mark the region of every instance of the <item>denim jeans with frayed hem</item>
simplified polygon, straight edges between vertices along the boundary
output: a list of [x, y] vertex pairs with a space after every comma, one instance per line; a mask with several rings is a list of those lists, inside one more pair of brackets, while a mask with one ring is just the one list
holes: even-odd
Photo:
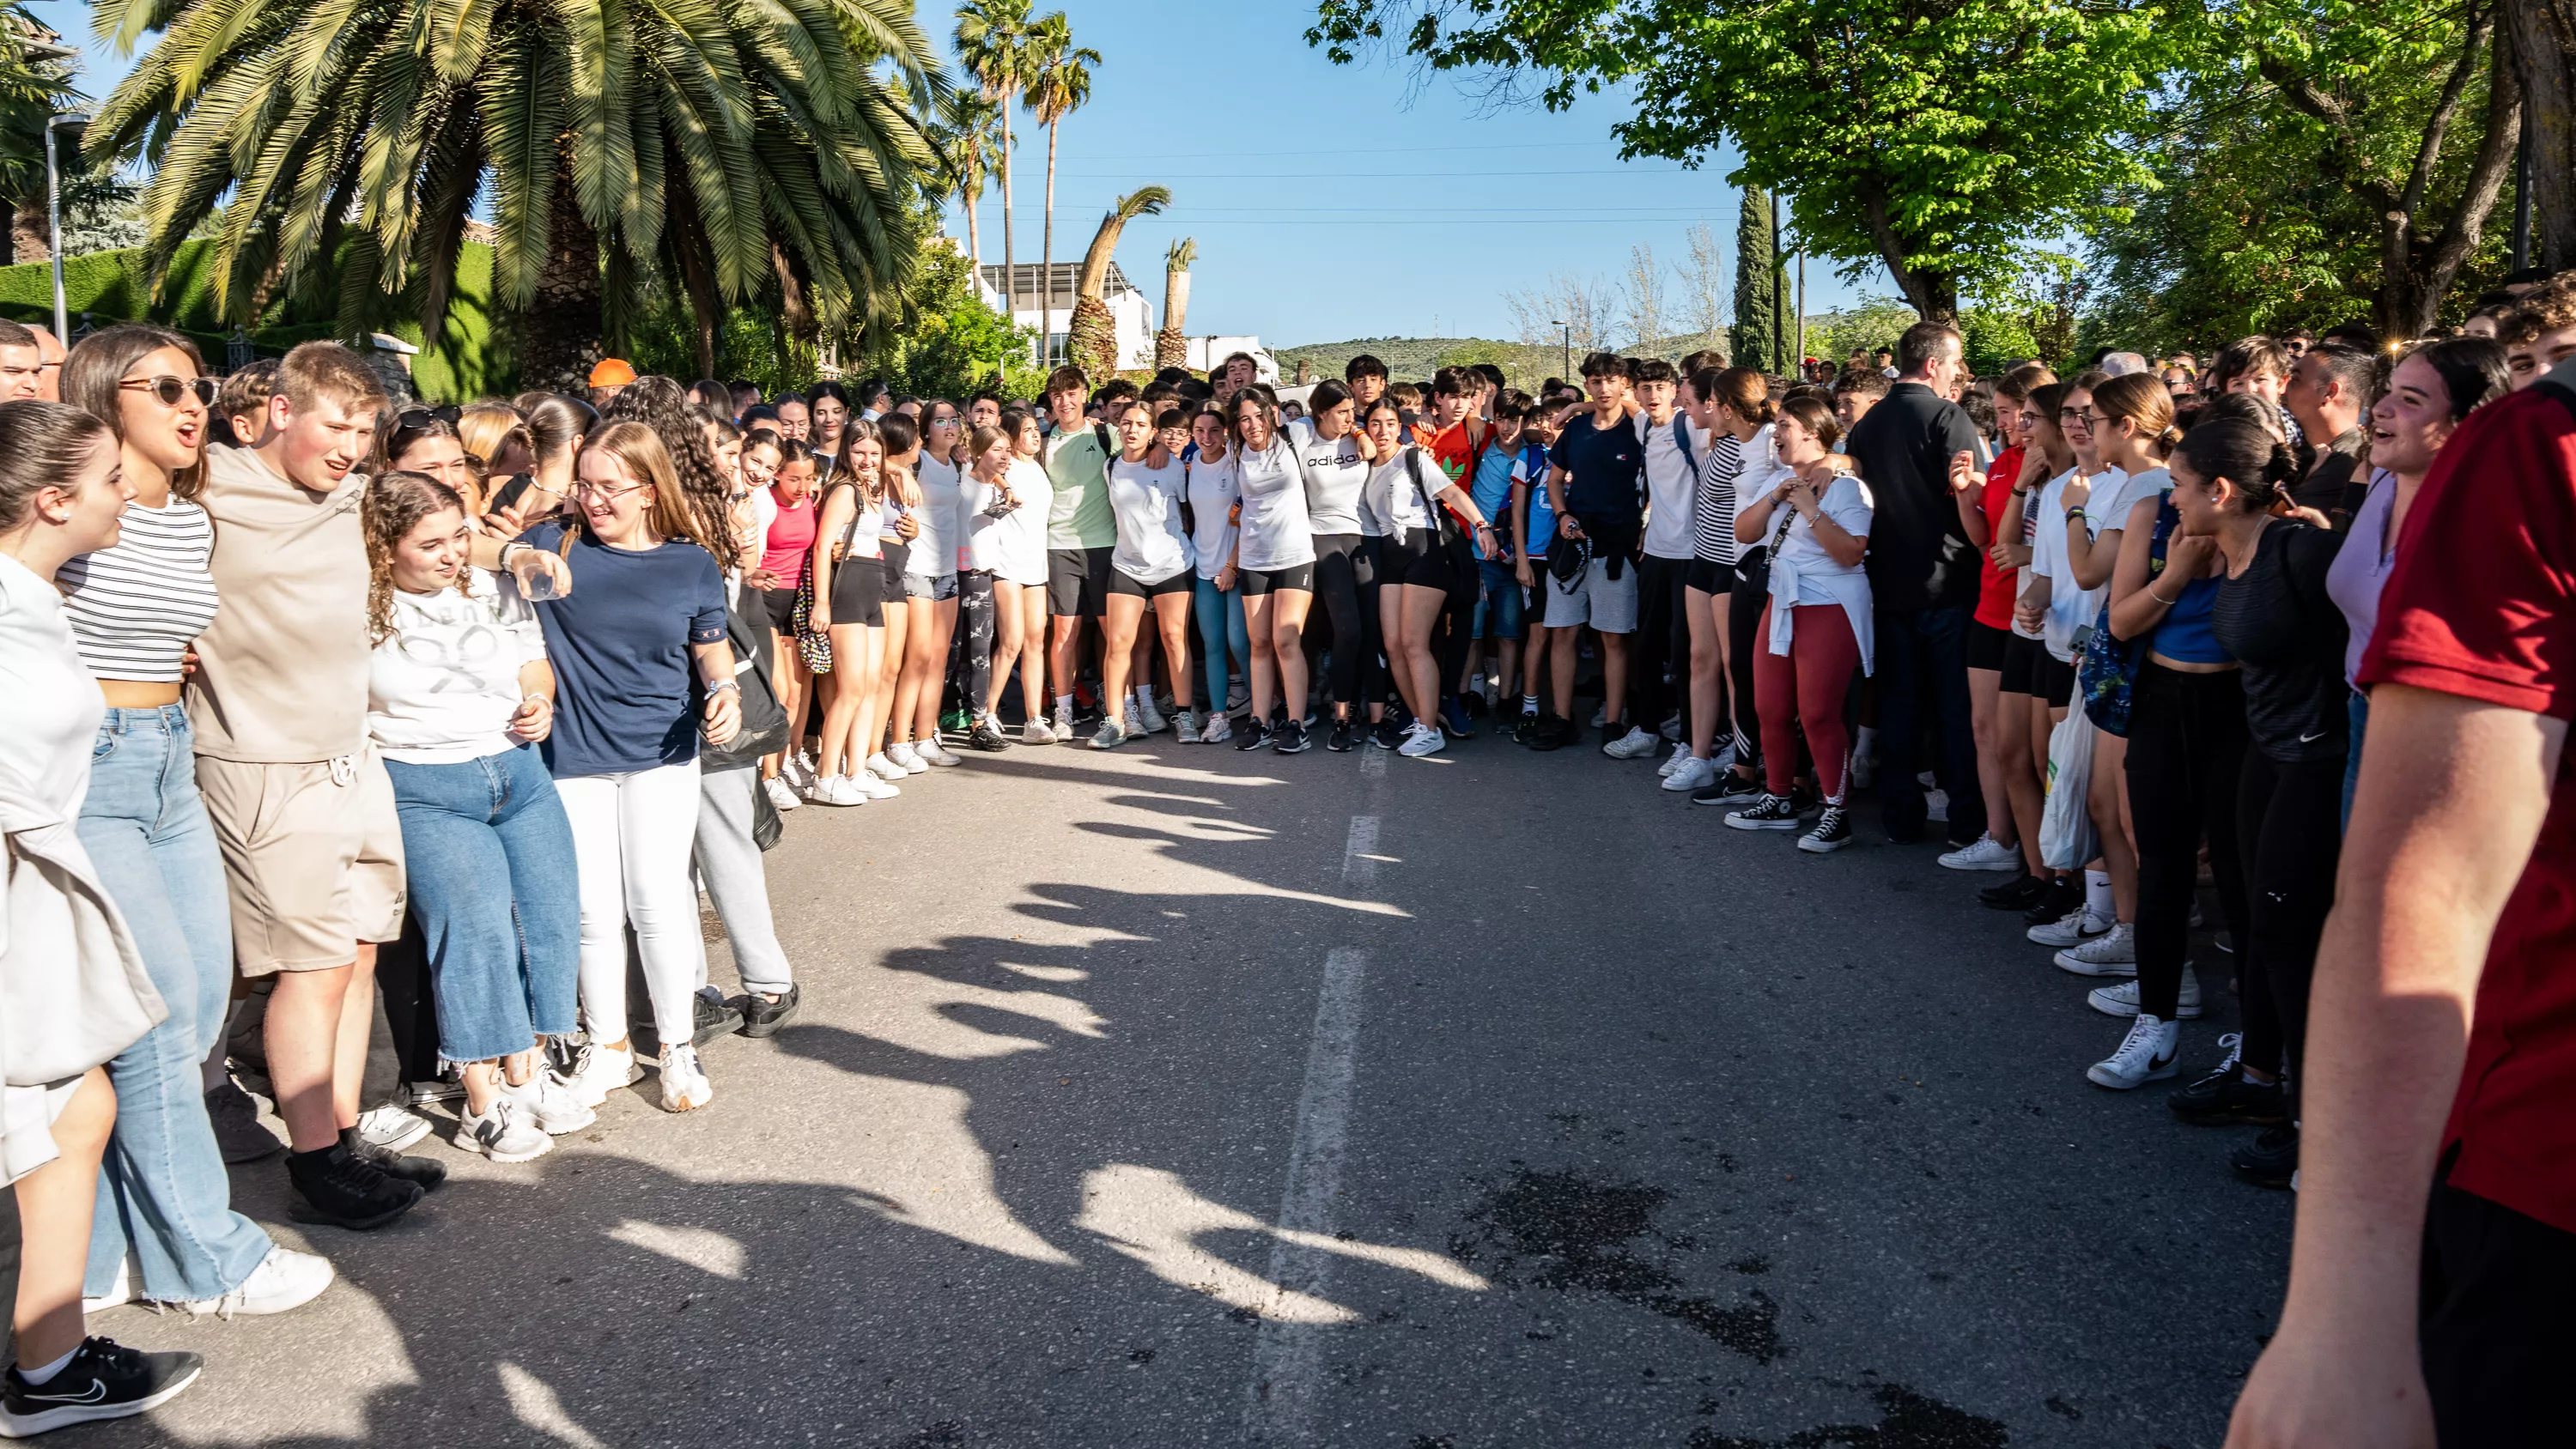
[[192, 735], [183, 707], [109, 709], [96, 736], [90, 785], [78, 823], [79, 837], [136, 942], [148, 974], [168, 1005], [169, 1017], [109, 1063], [119, 1108], [103, 1167], [83, 1292], [106, 1294], [130, 1248], [140, 1272], [134, 1291], [153, 1300], [215, 1299], [243, 1284], [274, 1246], [263, 1229], [229, 1207], [230, 1182], [205, 1109], [201, 1064], [223, 1034], [228, 1014], [232, 961], [228, 890], [218, 848], [196, 782]]
[[581, 929], [574, 844], [565, 809], [536, 747], [522, 744], [475, 760], [445, 764], [414, 764], [387, 760], [403, 836], [411, 909], [421, 928], [432, 969], [442, 1057], [460, 1063], [485, 1061], [530, 1049], [537, 1037], [574, 1031]]

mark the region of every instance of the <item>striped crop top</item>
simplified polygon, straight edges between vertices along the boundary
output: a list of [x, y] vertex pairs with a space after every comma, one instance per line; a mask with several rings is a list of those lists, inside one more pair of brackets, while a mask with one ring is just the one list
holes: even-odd
[[218, 613], [218, 595], [208, 565], [212, 541], [211, 519], [199, 504], [174, 498], [157, 510], [129, 500], [123, 511], [121, 538], [113, 547], [70, 559], [58, 570], [57, 581], [66, 596], [66, 613], [84, 667], [100, 679], [174, 683], [182, 680], [182, 655]]

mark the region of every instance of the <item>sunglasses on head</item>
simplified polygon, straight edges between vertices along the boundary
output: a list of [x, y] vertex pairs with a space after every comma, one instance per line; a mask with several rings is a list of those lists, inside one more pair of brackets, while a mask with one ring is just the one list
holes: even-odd
[[406, 428], [423, 428], [439, 423], [453, 425], [460, 421], [462, 409], [459, 405], [450, 404], [435, 407], [417, 406], [405, 409], [396, 415], [396, 426]]
[[209, 379], [201, 377], [183, 379], [172, 375], [163, 375], [144, 379], [121, 379], [118, 388], [147, 391], [162, 407], [178, 408], [184, 396], [193, 395], [201, 406], [212, 408], [217, 395], [217, 384]]

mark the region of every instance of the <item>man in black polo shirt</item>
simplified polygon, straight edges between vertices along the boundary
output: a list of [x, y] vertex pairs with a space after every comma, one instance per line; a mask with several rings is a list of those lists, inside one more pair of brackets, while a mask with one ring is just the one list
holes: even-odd
[[1919, 838], [1927, 821], [1927, 802], [1918, 778], [1927, 737], [1937, 729], [1936, 778], [1948, 797], [1947, 837], [1955, 846], [1979, 839], [1986, 822], [1975, 762], [1965, 656], [1966, 630], [1979, 594], [1979, 550], [1966, 538], [1951, 484], [1953, 458], [1974, 455], [1977, 437], [1972, 421], [1944, 395], [1962, 370], [1962, 334], [1946, 324], [1921, 321], [1902, 334], [1897, 350], [1898, 379], [1847, 435], [1843, 450], [1855, 459], [1876, 503], [1866, 565], [1874, 602], [1876, 674], [1880, 693], [1878, 786], [1884, 827], [1899, 843]]

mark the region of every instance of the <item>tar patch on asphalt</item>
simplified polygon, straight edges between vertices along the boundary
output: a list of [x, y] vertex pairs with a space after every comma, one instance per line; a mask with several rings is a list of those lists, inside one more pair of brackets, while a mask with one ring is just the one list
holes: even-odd
[[1882, 1385], [1872, 1391], [1883, 1416], [1876, 1425], [1833, 1425], [1802, 1431], [1777, 1441], [1724, 1436], [1705, 1428], [1695, 1431], [1687, 1442], [1690, 1449], [1822, 1449], [1826, 1446], [1842, 1446], [1846, 1449], [2004, 1449], [2010, 1439], [2003, 1423], [1974, 1415], [1896, 1385]]
[[1681, 1279], [1668, 1267], [1639, 1254], [1649, 1241], [1671, 1251], [1691, 1245], [1655, 1232], [1655, 1217], [1669, 1197], [1667, 1190], [1642, 1183], [1600, 1184], [1567, 1172], [1540, 1172], [1521, 1167], [1462, 1214], [1472, 1230], [1451, 1236], [1450, 1252], [1463, 1263], [1473, 1263], [1503, 1285], [1598, 1293], [1684, 1323], [1722, 1346], [1767, 1365], [1780, 1353], [1777, 1303], [1757, 1288], [1735, 1305], [1680, 1293]]

